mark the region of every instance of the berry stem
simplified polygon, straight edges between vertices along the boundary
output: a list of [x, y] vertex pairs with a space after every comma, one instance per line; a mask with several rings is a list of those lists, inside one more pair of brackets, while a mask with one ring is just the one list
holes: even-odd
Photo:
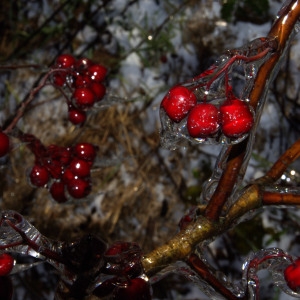
[[39, 91], [44, 87], [49, 84], [48, 81], [50, 75], [56, 72], [68, 72], [68, 70], [60, 69], [51, 69], [50, 71], [45, 74], [41, 81], [39, 85], [31, 90], [27, 98], [18, 106], [17, 110], [10, 123], [3, 131], [4, 133], [9, 134], [15, 127], [18, 122], [22, 117], [23, 116], [28, 105], [32, 102]]
[[242, 297], [238, 297], [234, 295], [231, 291], [226, 288], [223, 283], [220, 282], [210, 271], [208, 267], [196, 254], [192, 253], [189, 257], [187, 261], [188, 265], [203, 279], [208, 283], [218, 292], [222, 295], [226, 297], [226, 299], [233, 300], [242, 300], [247, 299], [246, 296]]

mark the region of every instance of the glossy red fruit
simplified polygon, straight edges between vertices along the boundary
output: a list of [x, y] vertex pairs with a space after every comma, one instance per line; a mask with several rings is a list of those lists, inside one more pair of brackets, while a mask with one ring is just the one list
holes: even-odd
[[86, 197], [90, 192], [91, 190], [91, 185], [89, 180], [85, 180], [80, 178], [74, 178], [67, 183], [67, 189], [69, 193], [73, 198], [78, 199]]
[[284, 277], [286, 281], [288, 286], [294, 291], [299, 291], [300, 287], [300, 258], [299, 258], [295, 260], [293, 264], [289, 265], [284, 271]]
[[68, 113], [68, 117], [71, 123], [73, 123], [75, 125], [79, 125], [83, 124], [86, 120], [86, 115], [85, 111], [79, 109], [71, 108]]
[[66, 83], [66, 80], [67, 74], [63, 72], [57, 72], [52, 75], [52, 81], [54, 85], [61, 87]]
[[96, 102], [102, 100], [106, 92], [106, 88], [102, 83], [96, 82], [92, 82], [89, 87], [90, 87], [91, 91], [92, 90], [96, 97]]
[[67, 165], [70, 163], [72, 154], [71, 153], [71, 149], [66, 147], [62, 147], [55, 145], [49, 145], [47, 148], [47, 150], [52, 160], [59, 161], [60, 165]]
[[0, 157], [5, 156], [7, 154], [8, 154], [10, 146], [9, 138], [5, 133], [1, 132], [0, 133]]
[[219, 112], [216, 106], [212, 104], [208, 103], [200, 103], [195, 106], [190, 112], [187, 119], [187, 128], [190, 136], [195, 138], [200, 137], [198, 138], [203, 138], [211, 136], [217, 132], [219, 128], [219, 123], [220, 119]]
[[84, 178], [83, 177], [91, 176], [90, 175], [90, 165], [87, 161], [80, 159], [75, 158], [75, 159], [72, 160], [69, 166], [70, 171], [76, 176]]
[[82, 72], [86, 70], [92, 65], [93, 65], [93, 63], [90, 59], [86, 58], [81, 58], [77, 60], [75, 64], [75, 68], [78, 72]]
[[94, 160], [96, 156], [96, 147], [93, 145], [89, 143], [79, 143], [75, 145], [73, 151], [74, 155], [81, 159], [88, 161], [94, 161]]
[[73, 98], [74, 98], [76, 103], [78, 107], [85, 108], [87, 108], [92, 107], [96, 99], [95, 100], [95, 95], [90, 88], [86, 87], [82, 87], [80, 88], [76, 88], [73, 94]]
[[1, 255], [0, 253], [0, 276], [4, 276], [9, 275], [9, 274], [13, 268], [14, 264], [14, 259], [11, 255], [6, 253], [2, 253]]
[[63, 182], [59, 181], [54, 181], [56, 182], [53, 182], [50, 188], [50, 193], [52, 197], [55, 201], [59, 203], [63, 203], [67, 201], [68, 200], [65, 194], [65, 186]]
[[113, 296], [112, 299], [117, 300], [149, 300], [153, 299], [151, 297], [150, 286], [148, 282], [141, 278], [135, 278], [130, 280], [129, 279], [127, 286], [125, 287], [118, 287], [115, 291]]
[[77, 176], [69, 169], [71, 168], [66, 168], [63, 173], [62, 178], [63, 182], [67, 184], [72, 180], [77, 178]]
[[32, 167], [29, 177], [30, 175], [30, 180], [32, 184], [38, 187], [42, 187], [46, 185], [48, 182], [50, 178], [49, 173], [46, 167], [37, 164]]
[[183, 86], [174, 86], [163, 99], [161, 105], [161, 106], [172, 121], [176, 122], [180, 122], [189, 112], [196, 104], [197, 103], [197, 99], [194, 93], [185, 87]]
[[75, 80], [74, 86], [77, 88], [82, 87], [89, 87], [92, 82], [92, 79], [87, 75], [78, 75]]
[[61, 68], [70, 68], [74, 66], [76, 61], [74, 57], [72, 55], [68, 54], [60, 54], [56, 59], [56, 65]]
[[247, 103], [246, 103], [239, 99], [228, 99], [220, 108], [220, 115], [221, 121], [222, 131], [224, 135], [230, 138], [237, 138], [249, 132], [254, 124], [254, 120], [253, 115]]
[[87, 68], [87, 72], [91, 79], [97, 82], [100, 82], [104, 80], [107, 73], [107, 69], [103, 66], [99, 64], [93, 64]]

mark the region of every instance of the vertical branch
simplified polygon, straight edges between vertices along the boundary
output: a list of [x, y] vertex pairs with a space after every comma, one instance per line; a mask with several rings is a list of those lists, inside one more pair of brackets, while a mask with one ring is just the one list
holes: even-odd
[[[261, 110], [257, 106], [263, 103], [267, 92], [267, 88], [277, 74], [281, 61], [292, 39], [296, 32], [295, 28], [297, 25], [298, 19], [300, 15], [300, 5], [297, 0], [293, 0], [286, 4], [280, 12], [267, 37], [278, 41], [278, 48], [260, 68], [255, 79], [254, 84], [249, 96], [250, 104], [256, 112], [257, 123]], [[246, 153], [252, 150], [253, 143], [253, 139], [247, 138], [245, 142], [232, 146], [230, 153], [226, 159], [224, 169], [217, 187], [208, 204], [204, 215], [209, 219], [214, 221], [218, 220], [225, 204], [227, 200], [232, 193], [235, 183], [238, 179], [238, 177], [243, 175], [242, 166], [248, 163], [249, 156], [245, 158]]]

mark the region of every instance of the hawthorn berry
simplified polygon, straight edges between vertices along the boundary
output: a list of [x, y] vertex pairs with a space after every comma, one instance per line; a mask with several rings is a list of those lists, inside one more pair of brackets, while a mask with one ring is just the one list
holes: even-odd
[[218, 108], [212, 104], [208, 103], [201, 103], [193, 107], [190, 112], [187, 119], [187, 129], [190, 136], [195, 138], [199, 137], [203, 138], [211, 136], [217, 132], [219, 128], [219, 120], [220, 120]]
[[284, 277], [290, 289], [296, 292], [300, 289], [300, 258], [298, 258], [290, 265], [284, 270]]
[[65, 202], [68, 200], [65, 194], [65, 185], [63, 182], [59, 181], [54, 181], [56, 182], [53, 182], [50, 188], [50, 193], [52, 197], [56, 202], [61, 203]]
[[73, 125], [78, 125], [83, 124], [86, 120], [86, 115], [85, 111], [78, 109], [74, 108], [70, 108], [68, 113], [68, 117], [71, 123], [75, 124]]
[[10, 146], [9, 138], [5, 133], [1, 132], [0, 133], [0, 157], [5, 156], [7, 154], [8, 154]]
[[86, 197], [90, 192], [91, 190], [91, 185], [89, 180], [85, 180], [80, 178], [74, 178], [67, 183], [67, 189], [69, 193], [73, 198], [78, 199]]
[[102, 83], [96, 82], [92, 82], [89, 86], [90, 88], [93, 92], [96, 97], [96, 102], [101, 100], [104, 96], [106, 92], [106, 88], [105, 87]]
[[0, 253], [0, 276], [5, 276], [9, 274], [13, 268], [14, 264], [14, 259], [10, 254], [6, 253], [2, 253], [1, 255]]
[[92, 79], [87, 75], [78, 75], [75, 80], [74, 85], [76, 88], [83, 87], [89, 87], [92, 82]]
[[180, 122], [189, 112], [196, 104], [197, 103], [197, 99], [194, 93], [187, 88], [183, 86], [176, 86], [172, 88], [171, 88], [167, 95], [164, 97], [161, 103], [161, 107], [163, 108], [170, 119], [175, 122]]
[[93, 63], [90, 59], [86, 58], [81, 58], [77, 60], [75, 64], [75, 69], [80, 73], [88, 69], [88, 67], [92, 66], [93, 64]]
[[100, 82], [104, 80], [107, 73], [107, 69], [103, 66], [99, 64], [93, 64], [87, 68], [87, 72], [93, 81]]
[[62, 175], [62, 178], [63, 182], [67, 184], [68, 183], [72, 180], [77, 178], [77, 176], [75, 176], [75, 174], [71, 171], [69, 167], [65, 169]]
[[116, 288], [114, 293], [112, 299], [117, 300], [149, 300], [153, 298], [151, 298], [150, 285], [148, 282], [141, 278], [134, 278], [129, 280], [125, 287], [119, 286], [121, 287]]
[[230, 138], [236, 138], [241, 136], [249, 132], [254, 124], [254, 120], [253, 115], [247, 103], [237, 98], [233, 98], [226, 101], [220, 106], [220, 117], [221, 121], [222, 131], [224, 135]]
[[86, 87], [82, 87], [80, 88], [76, 88], [73, 94], [73, 98], [74, 98], [76, 103], [78, 107], [83, 108], [85, 108], [92, 107], [95, 101], [95, 95], [90, 88]]
[[92, 161], [95, 159], [96, 155], [96, 147], [93, 145], [89, 143], [79, 143], [75, 145], [73, 151], [74, 155], [81, 159], [88, 161]]
[[74, 66], [76, 61], [76, 60], [72, 55], [68, 54], [60, 54], [56, 59], [56, 65], [61, 68], [70, 68]]
[[46, 167], [38, 164], [37, 164], [32, 167], [29, 177], [32, 184], [38, 187], [42, 187], [46, 185], [48, 182], [50, 178], [49, 175], [49, 173]]
[[90, 165], [87, 161], [80, 159], [75, 158], [75, 159], [72, 160], [69, 166], [70, 171], [76, 176], [81, 177], [86, 177], [90, 175], [90, 170], [91, 166]]
[[65, 72], [57, 72], [53, 74], [52, 75], [52, 83], [57, 86], [61, 87], [66, 83], [67, 75]]

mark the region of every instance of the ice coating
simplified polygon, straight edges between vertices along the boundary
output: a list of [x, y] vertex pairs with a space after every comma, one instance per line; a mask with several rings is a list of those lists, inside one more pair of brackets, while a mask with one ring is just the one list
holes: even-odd
[[[222, 132], [222, 124], [220, 123], [220, 129], [211, 132], [206, 135], [200, 134], [199, 137], [190, 134], [187, 128], [187, 122], [189, 114], [193, 109], [193, 105], [189, 105], [189, 98], [187, 98], [184, 106], [182, 100], [177, 102], [179, 107], [189, 107], [184, 112], [181, 117], [174, 117], [172, 113], [176, 102], [175, 96], [171, 99], [170, 93], [176, 88], [186, 89], [196, 96], [197, 104], [205, 103], [209, 103], [219, 109], [226, 102], [236, 99], [244, 104], [244, 109], [248, 118], [252, 115], [254, 120], [256, 112], [249, 104], [249, 94], [253, 88], [254, 80], [259, 69], [277, 46], [275, 39], [263, 38], [258, 38], [242, 47], [230, 50], [224, 54], [208, 69], [188, 82], [183, 83], [172, 88], [163, 99], [160, 110], [161, 124], [161, 142], [163, 147], [170, 149], [174, 149], [182, 144], [189, 142], [196, 144], [235, 144], [240, 142], [246, 138], [254, 122], [250, 122], [248, 126], [243, 126], [248, 129], [239, 131], [235, 134], [227, 134], [226, 131]], [[166, 98], [173, 104], [167, 107]], [[239, 106], [236, 110], [240, 110]]]

